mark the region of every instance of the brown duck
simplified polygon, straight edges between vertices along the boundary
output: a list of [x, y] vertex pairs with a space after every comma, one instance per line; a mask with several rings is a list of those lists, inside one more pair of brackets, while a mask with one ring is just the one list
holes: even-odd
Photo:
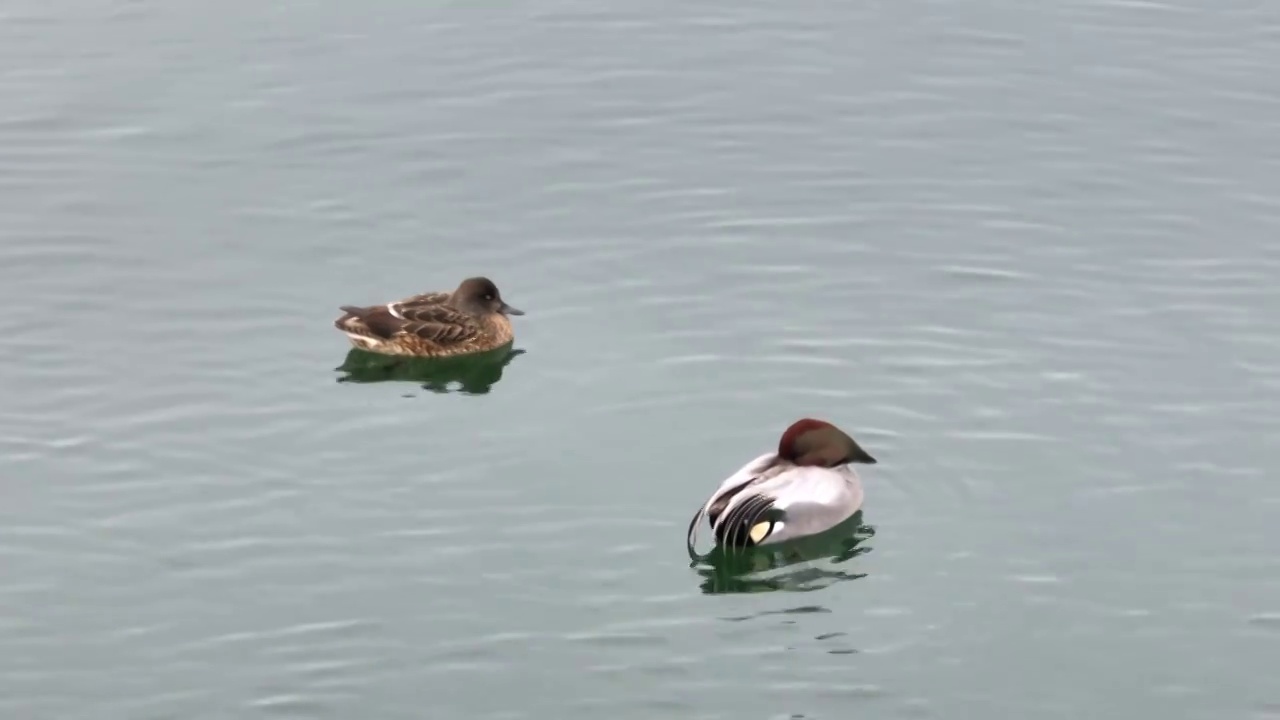
[[379, 354], [426, 357], [442, 357], [484, 352], [499, 348], [514, 341], [513, 329], [508, 316], [525, 314], [504, 302], [495, 283], [484, 276], [465, 279], [453, 292], [433, 292], [416, 295], [382, 305], [363, 307], [341, 306], [345, 314], [334, 320], [335, 327], [347, 335], [354, 347]]

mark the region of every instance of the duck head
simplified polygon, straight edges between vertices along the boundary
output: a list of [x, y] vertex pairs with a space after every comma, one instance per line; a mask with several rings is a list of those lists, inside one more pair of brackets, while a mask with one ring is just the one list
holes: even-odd
[[474, 315], [482, 315], [492, 313], [508, 315], [521, 315], [525, 313], [509, 305], [503, 300], [497, 287], [492, 281], [485, 277], [473, 277], [463, 281], [452, 294], [450, 298], [450, 304], [459, 309]]
[[804, 418], [793, 423], [781, 436], [777, 453], [778, 457], [801, 466], [834, 467], [849, 463], [875, 464], [876, 460], [858, 445], [851, 437], [829, 422], [808, 418]]

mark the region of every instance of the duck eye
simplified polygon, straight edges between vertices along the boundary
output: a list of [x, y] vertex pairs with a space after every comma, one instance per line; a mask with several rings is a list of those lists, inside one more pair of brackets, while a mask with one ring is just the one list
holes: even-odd
[[492, 295], [490, 294], [486, 294], [484, 297], [485, 300], [492, 300], [494, 299]]

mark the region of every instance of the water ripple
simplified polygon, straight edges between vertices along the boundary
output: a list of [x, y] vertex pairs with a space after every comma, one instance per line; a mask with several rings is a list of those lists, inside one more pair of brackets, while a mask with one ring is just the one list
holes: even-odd
[[[1069, 2], [1040, 8], [999, 1], [957, 13], [950, 4], [666, 7], [661, 12], [564, 0], [497, 12], [477, 4], [396, 7], [375, 15], [280, 3], [226, 12], [134, 3], [82, 3], [75, 13], [22, 0], [0, 22], [2, 221], [0, 454], [8, 471], [0, 546], [6, 565], [2, 712], [53, 717], [341, 716], [419, 712], [424, 691], [438, 714], [477, 717], [828, 716], [854, 701], [890, 714], [1062, 715], [1133, 706], [1172, 716], [1267, 715], [1275, 602], [1274, 451], [1277, 230], [1273, 9], [1257, 3]], [[882, 458], [864, 474], [875, 551], [740, 574], [682, 565], [682, 523], [708, 490], [801, 414], [833, 418]], [[473, 271], [490, 274], [528, 315], [517, 325], [519, 356], [489, 392], [414, 392], [413, 377], [335, 384], [343, 340], [329, 325], [338, 304], [447, 286]], [[1023, 660], [1039, 651], [1060, 658], [1072, 682]]]

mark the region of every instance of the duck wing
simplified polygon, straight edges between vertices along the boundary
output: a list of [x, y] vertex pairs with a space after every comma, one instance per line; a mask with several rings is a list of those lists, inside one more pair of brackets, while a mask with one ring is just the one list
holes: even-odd
[[713, 522], [713, 532], [721, 547], [738, 549], [758, 545], [773, 533], [775, 525], [782, 525], [783, 513], [776, 506], [776, 499], [762, 493], [754, 492], [740, 496], [734, 504]]
[[690, 521], [687, 532], [687, 549], [692, 559], [697, 557], [695, 550], [698, 529], [704, 519], [709, 519], [714, 530], [717, 520], [745, 489], [765, 479], [765, 475], [776, 459], [776, 453], [766, 453], [750, 461], [722, 482], [706, 501], [703, 506], [696, 511]]
[[433, 302], [408, 303], [408, 300], [384, 305], [365, 307], [345, 306], [341, 308], [346, 314], [335, 323], [341, 328], [351, 330], [350, 319], [355, 318], [370, 333], [382, 339], [390, 339], [397, 336], [411, 335], [438, 345], [449, 345], [464, 342], [477, 336], [481, 330], [479, 324], [468, 314], [445, 304]]
[[388, 339], [403, 329], [406, 318], [405, 312], [429, 306], [444, 306], [451, 297], [448, 292], [426, 292], [388, 303], [370, 306], [340, 306], [344, 314], [334, 321], [335, 327], [345, 332], [385, 339]]
[[392, 311], [401, 313], [406, 309], [418, 306], [429, 305], [445, 305], [451, 296], [449, 292], [428, 292], [411, 296], [392, 303], [391, 304]]
[[451, 345], [471, 340], [480, 334], [481, 328], [472, 316], [448, 305], [431, 303], [433, 304], [406, 305], [399, 308], [403, 320], [399, 332], [408, 335], [413, 335], [439, 345]]

